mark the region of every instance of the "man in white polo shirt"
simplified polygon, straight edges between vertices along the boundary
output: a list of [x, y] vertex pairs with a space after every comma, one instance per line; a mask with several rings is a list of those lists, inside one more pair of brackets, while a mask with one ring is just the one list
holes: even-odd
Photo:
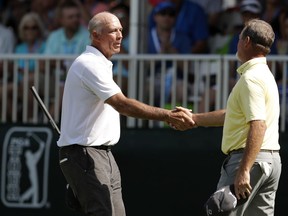
[[86, 51], [79, 56], [72, 64], [68, 72], [65, 83], [62, 107], [61, 126], [61, 134], [57, 143], [60, 148], [59, 153], [60, 166], [63, 173], [76, 198], [75, 201], [80, 205], [78, 206], [86, 215], [105, 216], [125, 216], [125, 210], [122, 198], [120, 173], [116, 162], [111, 151], [111, 146], [115, 145], [118, 141], [120, 136], [120, 124], [119, 113], [128, 116], [147, 119], [163, 121], [174, 124], [180, 130], [185, 127], [192, 127], [194, 124], [191, 112], [180, 112], [163, 109], [146, 105], [136, 100], [125, 97], [113, 79], [112, 64], [110, 60], [113, 54], [119, 53], [121, 45], [122, 35], [122, 27], [118, 18], [112, 14], [107, 12], [103, 12], [95, 15], [90, 21], [88, 27], [90, 34], [91, 41], [91, 46], [87, 46]]
[[[226, 110], [221, 110], [205, 113], [195, 113], [192, 118], [198, 126], [223, 126], [222, 147], [222, 152], [228, 155], [223, 164], [219, 181], [217, 187], [219, 189], [225, 186], [234, 184], [235, 194], [238, 200], [243, 199], [248, 199], [245, 203], [238, 206], [230, 212], [224, 215], [235, 216], [241, 216], [245, 215], [258, 216], [270, 216], [274, 215], [275, 198], [279, 180], [281, 173], [281, 159], [279, 153], [280, 146], [278, 141], [279, 137], [278, 124], [280, 111], [279, 104], [279, 96], [275, 79], [267, 65], [266, 56], [269, 52], [274, 41], [275, 35], [271, 26], [263, 20], [254, 19], [247, 22], [239, 37], [237, 53], [237, 57], [242, 64], [237, 70], [240, 77], [229, 96]], [[212, 214], [207, 208], [207, 215], [217, 215], [220, 213]]]

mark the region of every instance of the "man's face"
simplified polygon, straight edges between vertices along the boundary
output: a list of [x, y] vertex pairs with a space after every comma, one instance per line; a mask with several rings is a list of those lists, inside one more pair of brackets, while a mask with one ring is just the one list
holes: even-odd
[[61, 18], [61, 23], [64, 28], [70, 31], [72, 31], [76, 32], [78, 29], [80, 25], [81, 19], [81, 17], [79, 9], [76, 7], [70, 7], [68, 8], [64, 8], [62, 9]]
[[170, 30], [174, 27], [176, 19], [176, 11], [172, 9], [165, 9], [154, 15], [154, 19], [157, 27], [164, 30]]
[[237, 51], [236, 55], [239, 61], [242, 62], [243, 62], [243, 56], [244, 52], [243, 54], [244, 44], [245, 42], [243, 37], [242, 35], [242, 31], [241, 34], [240, 33], [239, 38], [237, 46]]
[[120, 52], [121, 42], [123, 37], [122, 34], [122, 26], [118, 18], [113, 16], [114, 17], [111, 16], [106, 19], [106, 24], [104, 24], [102, 31], [102, 33], [96, 37], [98, 41], [100, 51], [109, 59], [115, 54]]
[[41, 36], [40, 31], [40, 29], [36, 21], [32, 20], [30, 20], [26, 22], [23, 27], [25, 41], [28, 42], [33, 42], [37, 41], [37, 39]]

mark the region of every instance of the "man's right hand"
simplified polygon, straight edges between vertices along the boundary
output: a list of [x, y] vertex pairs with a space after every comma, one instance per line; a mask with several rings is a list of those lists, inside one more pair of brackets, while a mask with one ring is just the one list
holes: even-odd
[[177, 130], [181, 130], [182, 131], [196, 127], [197, 127], [196, 123], [193, 121], [192, 116], [192, 110], [186, 108], [180, 107], [176, 107], [176, 109], [170, 111], [170, 118], [168, 122], [169, 126]]

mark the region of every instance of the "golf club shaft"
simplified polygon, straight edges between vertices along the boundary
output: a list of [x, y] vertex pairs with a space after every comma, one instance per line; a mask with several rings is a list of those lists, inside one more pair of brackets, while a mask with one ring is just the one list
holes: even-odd
[[55, 129], [58, 134], [59, 135], [60, 135], [60, 131], [56, 123], [50, 114], [44, 103], [38, 93], [35, 87], [33, 86], [30, 88], [33, 94], [33, 95], [37, 101], [43, 111], [48, 119], [53, 128]]

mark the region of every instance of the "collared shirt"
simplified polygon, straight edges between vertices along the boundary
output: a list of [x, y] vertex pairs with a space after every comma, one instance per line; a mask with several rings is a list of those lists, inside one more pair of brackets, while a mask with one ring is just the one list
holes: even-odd
[[105, 100], [118, 93], [121, 91], [118, 85], [113, 81], [112, 66], [112, 62], [105, 57], [99, 50], [91, 46], [87, 46], [86, 51], [79, 56], [72, 64], [68, 72], [65, 84], [62, 107], [61, 124], [61, 134], [57, 143], [59, 147], [74, 144], [78, 144], [86, 146], [113, 145], [117, 143], [120, 137], [120, 119], [119, 114], [115, 109], [105, 102]]
[[[80, 26], [78, 30], [72, 38], [67, 38], [64, 28], [60, 28], [50, 33], [50, 34], [46, 42], [46, 46], [45, 49], [44, 54], [51, 55], [59, 54], [74, 55], [78, 55], [85, 51], [87, 45], [91, 43], [88, 30], [86, 29], [82, 26]], [[72, 63], [72, 60], [64, 60], [63, 63], [67, 70], [71, 65]], [[63, 83], [65, 78], [63, 76], [60, 81]], [[64, 73], [60, 71], [61, 77]]]
[[280, 148], [279, 144], [278, 123], [280, 113], [278, 88], [273, 75], [269, 69], [265, 57], [255, 58], [248, 61], [241, 65], [237, 70], [240, 76], [240, 78], [236, 84], [228, 98], [222, 140], [222, 149], [223, 153], [228, 154], [230, 151], [241, 148], [245, 148], [250, 126], [249, 122], [255, 120], [261, 120], [265, 121], [267, 128], [264, 137], [263, 143], [261, 147], [262, 149], [279, 150]]
[[77, 33], [70, 39], [67, 38], [65, 32], [63, 28], [60, 28], [50, 33], [49, 37], [48, 37], [45, 50], [45, 54], [80, 54], [85, 50], [86, 46], [86, 45], [90, 44], [90, 40], [89, 35], [89, 31], [81, 26], [80, 27]]

